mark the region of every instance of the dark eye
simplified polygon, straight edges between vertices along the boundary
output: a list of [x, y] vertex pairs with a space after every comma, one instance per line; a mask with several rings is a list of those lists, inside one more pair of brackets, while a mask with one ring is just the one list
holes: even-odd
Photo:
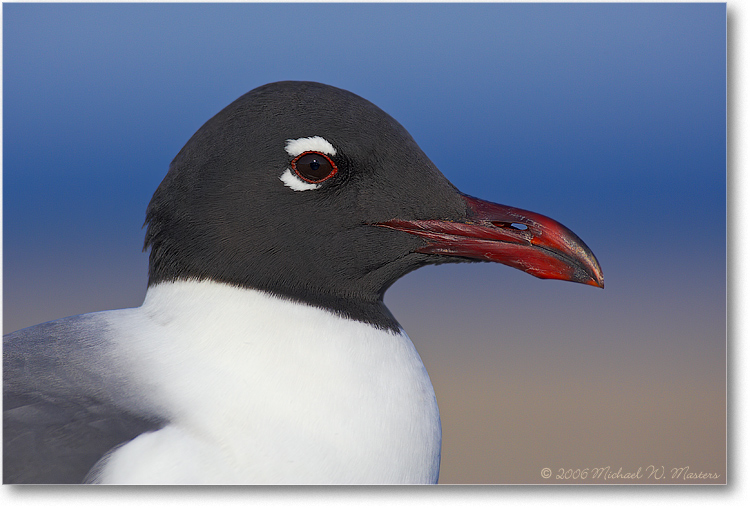
[[293, 159], [291, 163], [293, 169], [300, 178], [308, 182], [317, 183], [325, 180], [336, 174], [337, 168], [333, 161], [324, 154], [316, 152], [304, 152]]

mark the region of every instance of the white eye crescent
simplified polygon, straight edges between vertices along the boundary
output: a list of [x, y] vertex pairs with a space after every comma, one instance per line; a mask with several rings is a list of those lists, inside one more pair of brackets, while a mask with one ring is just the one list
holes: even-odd
[[319, 152], [331, 157], [336, 155], [336, 151], [332, 144], [325, 139], [319, 136], [310, 137], [295, 139], [289, 139], [286, 141], [285, 150], [291, 157], [297, 157], [305, 152]]
[[314, 190], [320, 188], [320, 184], [316, 184], [305, 182], [292, 172], [291, 168], [287, 168], [280, 177], [280, 179], [285, 185], [293, 190], [297, 191]]
[[[295, 139], [289, 139], [286, 141], [285, 150], [293, 158], [292, 167], [285, 169], [280, 178], [284, 185], [296, 191], [314, 190], [320, 188], [320, 184], [314, 182], [309, 174], [305, 177], [300, 177], [300, 172], [294, 163], [299, 162], [302, 157], [309, 153], [315, 153], [322, 154], [325, 160], [333, 165], [333, 163], [328, 157], [336, 155], [336, 150], [330, 142], [319, 136], [308, 137]], [[328, 177], [335, 175], [335, 163], [333, 166], [334, 170]]]

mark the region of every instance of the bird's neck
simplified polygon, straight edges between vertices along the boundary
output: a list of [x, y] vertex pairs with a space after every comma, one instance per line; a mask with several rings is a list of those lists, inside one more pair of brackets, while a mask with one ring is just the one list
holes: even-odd
[[[262, 300], [266, 297], [275, 301], [281, 300], [293, 305], [294, 304], [321, 309], [342, 318], [368, 324], [383, 330], [399, 333], [401, 326], [385, 305], [381, 295], [375, 295], [370, 298], [360, 298], [353, 295], [339, 295], [300, 290], [288, 290], [281, 287], [269, 289], [233, 285], [228, 283], [205, 280], [178, 280], [150, 283], [145, 303], [154, 304], [154, 302], [181, 300], [182, 305], [189, 305], [200, 300], [203, 306], [205, 300], [212, 301], [223, 298], [225, 293], [236, 292], [246, 297], [251, 295]], [[166, 298], [166, 293], [171, 294]]]
[[[439, 461], [440, 426], [434, 392], [419, 356], [405, 333], [381, 329], [325, 310], [256, 291], [208, 281], [181, 281], [152, 285], [141, 308], [112, 313], [108, 325], [119, 344], [118, 351], [123, 357], [136, 359], [133, 375], [150, 388], [149, 395], [168, 417], [169, 425], [154, 435], [154, 439], [171, 432], [232, 445], [229, 456], [215, 459], [235, 463], [241, 481], [280, 483], [302, 476], [318, 483], [405, 482], [410, 483], [436, 481]], [[169, 451], [168, 440], [160, 445]]]

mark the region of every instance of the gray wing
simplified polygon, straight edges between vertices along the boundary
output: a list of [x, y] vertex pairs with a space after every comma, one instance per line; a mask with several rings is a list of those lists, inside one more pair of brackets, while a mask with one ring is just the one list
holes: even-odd
[[81, 483], [94, 464], [112, 448], [144, 432], [160, 428], [167, 422], [162, 418], [136, 409], [126, 402], [129, 380], [119, 379], [111, 345], [105, 339], [106, 320], [97, 314], [87, 314], [33, 326], [5, 336], [3, 343], [3, 483]]

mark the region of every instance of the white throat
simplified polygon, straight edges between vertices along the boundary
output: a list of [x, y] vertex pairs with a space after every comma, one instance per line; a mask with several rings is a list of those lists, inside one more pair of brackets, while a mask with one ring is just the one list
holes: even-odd
[[[419, 483], [437, 481], [440, 449], [440, 424], [434, 392], [421, 360], [406, 333], [393, 333], [316, 308], [255, 291], [213, 282], [182, 281], [151, 286], [141, 308], [106, 313], [121, 354], [132, 357], [132, 374], [148, 388], [149, 404], [163, 409], [171, 423], [162, 430], [142, 435], [113, 453], [100, 469], [97, 481], [119, 483]], [[131, 332], [134, 320], [140, 325]]]

